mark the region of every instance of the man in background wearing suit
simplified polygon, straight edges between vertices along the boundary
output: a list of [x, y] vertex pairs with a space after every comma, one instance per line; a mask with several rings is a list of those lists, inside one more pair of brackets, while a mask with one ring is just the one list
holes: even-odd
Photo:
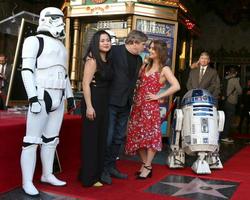
[[196, 67], [192, 69], [191, 69], [187, 83], [187, 89], [189, 90], [197, 88], [204, 89], [208, 90], [214, 97], [217, 100], [220, 93], [220, 80], [218, 75], [216, 69], [214, 69], [209, 66], [210, 60], [209, 54], [206, 52], [202, 52], [198, 61], [192, 65], [196, 65]]
[[111, 54], [112, 60], [112, 64], [114, 72], [113, 80], [111, 84], [110, 90], [109, 111], [109, 120], [108, 137], [106, 154], [104, 164], [104, 170], [101, 177], [101, 182], [108, 184], [112, 183], [111, 177], [122, 179], [126, 179], [128, 174], [120, 173], [116, 167], [116, 159], [118, 156], [122, 145], [124, 144], [128, 118], [130, 111], [132, 103], [133, 94], [138, 76], [139, 70], [142, 65], [142, 59], [139, 54], [144, 50], [146, 42], [148, 38], [143, 32], [136, 30], [132, 30], [128, 35], [125, 41], [125, 44], [123, 45], [112, 46]]
[[12, 67], [11, 65], [7, 63], [7, 56], [5, 54], [1, 53], [0, 54], [0, 110], [2, 110], [6, 109], [5, 104], [5, 102], [8, 91], [9, 84], [10, 78]]

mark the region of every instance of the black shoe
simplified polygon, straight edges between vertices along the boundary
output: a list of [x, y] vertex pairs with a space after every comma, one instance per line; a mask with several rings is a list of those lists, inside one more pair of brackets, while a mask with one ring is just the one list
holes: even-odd
[[111, 168], [109, 171], [110, 175], [113, 177], [120, 179], [127, 179], [128, 177], [128, 175], [120, 172], [116, 169], [115, 168]]
[[103, 172], [100, 179], [101, 183], [107, 184], [110, 185], [112, 184], [112, 179], [109, 173], [105, 172]]
[[145, 170], [146, 168], [149, 173], [144, 177], [145, 176], [141, 176], [141, 174], [137, 176], [137, 179], [139, 179], [143, 180], [149, 178], [153, 177], [152, 176], [152, 167], [150, 166], [144, 166]]

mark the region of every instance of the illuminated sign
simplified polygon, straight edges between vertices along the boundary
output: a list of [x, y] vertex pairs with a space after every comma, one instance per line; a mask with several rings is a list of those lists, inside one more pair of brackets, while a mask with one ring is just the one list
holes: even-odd
[[105, 2], [107, 0], [91, 0], [93, 3], [100, 4]]

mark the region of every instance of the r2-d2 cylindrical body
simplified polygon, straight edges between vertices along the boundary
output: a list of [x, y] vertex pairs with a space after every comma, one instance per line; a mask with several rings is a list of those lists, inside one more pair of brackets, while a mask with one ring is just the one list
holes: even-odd
[[219, 127], [220, 124], [218, 122], [219, 114], [216, 107], [216, 102], [212, 95], [208, 91], [199, 89], [194, 89], [196, 90], [191, 90], [184, 95], [181, 105], [183, 113], [183, 124], [181, 133], [182, 137], [182, 147], [187, 154], [203, 151], [206, 152], [214, 152], [218, 148], [219, 132], [224, 127]]

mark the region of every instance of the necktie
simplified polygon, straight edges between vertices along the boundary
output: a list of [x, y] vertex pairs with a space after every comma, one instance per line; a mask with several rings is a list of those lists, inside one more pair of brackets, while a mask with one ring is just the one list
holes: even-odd
[[204, 72], [205, 69], [203, 68], [205, 67], [201, 67], [200, 71], [199, 82], [201, 82]]

